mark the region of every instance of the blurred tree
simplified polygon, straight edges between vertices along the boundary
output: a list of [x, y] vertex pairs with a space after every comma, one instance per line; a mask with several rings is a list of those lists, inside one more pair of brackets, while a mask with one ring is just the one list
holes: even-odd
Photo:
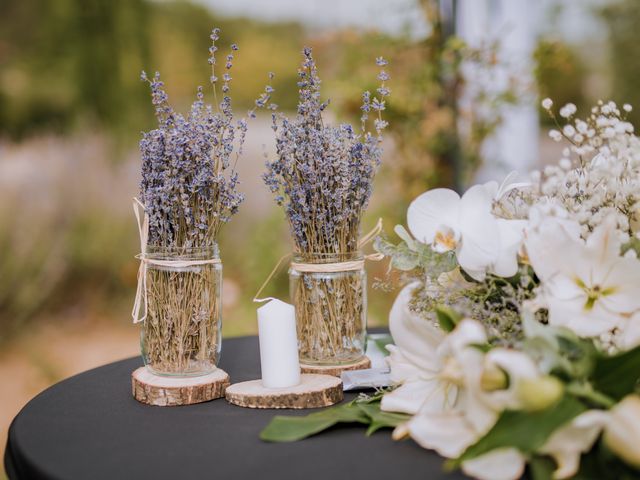
[[[347, 32], [320, 44], [326, 57], [340, 59], [337, 75], [340, 80], [337, 87], [342, 93], [337, 96], [338, 103], [343, 106], [346, 113], [352, 116], [359, 115], [360, 105], [358, 92], [361, 87], [374, 92], [376, 87], [374, 57], [382, 55], [391, 60], [389, 85], [392, 91], [387, 104], [386, 116], [390, 123], [388, 138], [392, 139], [395, 155], [392, 162], [382, 166], [390, 174], [386, 178], [395, 184], [394, 191], [402, 196], [393, 204], [394, 212], [388, 212], [390, 218], [397, 222], [402, 219], [409, 202], [427, 189], [440, 186], [461, 188], [481, 163], [480, 149], [484, 141], [501, 122], [500, 106], [517, 102], [515, 86], [496, 93], [476, 88], [462, 106], [459, 101], [465, 87], [463, 65], [471, 65], [476, 70], [490, 70], [498, 66], [496, 51], [499, 45], [494, 44], [478, 49], [471, 48], [453, 34], [453, 18], [445, 18], [442, 13], [453, 9], [443, 7], [455, 5], [451, 0], [421, 0], [420, 5], [430, 27], [430, 33], [423, 39], [416, 40], [410, 37], [391, 38], [371, 31], [362, 37]], [[464, 133], [458, 130], [462, 120], [465, 125]]]
[[[584, 81], [586, 69], [581, 59], [569, 45], [559, 40], [540, 39], [534, 53], [534, 58], [536, 65], [534, 73], [540, 98], [550, 97], [559, 107], [569, 103], [574, 103], [580, 109], [588, 106], [584, 86]], [[541, 109], [540, 120], [552, 123], [548, 115]]]
[[299, 25], [291, 23], [263, 23], [242, 19], [219, 19], [203, 6], [184, 1], [118, 0], [3, 0], [0, 5], [0, 136], [21, 137], [35, 131], [48, 130], [67, 132], [74, 128], [105, 127], [128, 138], [154, 124], [147, 86], [138, 79], [141, 70], [162, 71], [172, 102], [179, 109], [193, 100], [197, 84], [206, 85], [210, 74], [207, 62], [210, 30], [216, 25], [223, 30], [221, 48], [227, 48], [232, 41], [241, 46], [234, 68], [234, 103], [241, 110], [250, 107], [266, 81], [268, 70], [282, 72], [273, 85], [279, 92], [279, 101], [284, 108], [296, 106], [296, 69], [303, 31]]
[[621, 0], [608, 5], [601, 10], [601, 14], [607, 24], [609, 35], [609, 42], [611, 69], [610, 68], [612, 89], [611, 98], [620, 103], [629, 103], [635, 107], [629, 116], [630, 121], [636, 124], [640, 121], [640, 91], [637, 87], [638, 78], [640, 78], [640, 58], [633, 54], [640, 40], [640, 2], [636, 0]]

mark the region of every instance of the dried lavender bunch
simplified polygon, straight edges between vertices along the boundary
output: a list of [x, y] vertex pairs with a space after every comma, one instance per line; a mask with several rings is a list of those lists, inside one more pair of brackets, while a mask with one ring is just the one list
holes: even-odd
[[[292, 119], [273, 113], [273, 129], [276, 133], [277, 159], [267, 162], [267, 171], [262, 178], [276, 197], [276, 202], [284, 207], [295, 244], [296, 262], [316, 264], [343, 262], [357, 259], [361, 219], [371, 196], [373, 179], [381, 158], [381, 132], [388, 125], [381, 116], [389, 90], [384, 83], [390, 78], [383, 69], [378, 76], [382, 83], [374, 97], [368, 91], [363, 94], [361, 130], [358, 134], [350, 124], [325, 125], [321, 115], [329, 103], [320, 99], [320, 81], [310, 47], [304, 49], [298, 83], [300, 97], [296, 117]], [[366, 340], [366, 275], [364, 270], [325, 273], [297, 271], [292, 267], [290, 291], [296, 312], [300, 357], [303, 362], [310, 364], [338, 364], [356, 361], [363, 356]], [[256, 103], [258, 107], [276, 108], [269, 101], [273, 90], [269, 85]], [[370, 113], [376, 114], [373, 120], [373, 133], [368, 129]], [[388, 63], [379, 57], [376, 61], [381, 68]]]
[[[159, 128], [144, 133], [140, 145], [142, 156], [142, 179], [140, 187], [140, 199], [149, 218], [147, 258], [166, 261], [177, 260], [196, 263], [179, 266], [147, 264], [146, 275], [147, 313], [142, 332], [144, 361], [155, 373], [173, 375], [191, 375], [208, 373], [216, 368], [220, 346], [220, 326], [222, 267], [209, 261], [218, 257], [217, 237], [222, 225], [230, 220], [243, 200], [243, 195], [237, 191], [239, 181], [234, 165], [241, 153], [247, 127], [245, 118], [235, 123], [229, 95], [234, 54], [239, 49], [234, 43], [226, 59], [222, 81], [216, 75], [216, 44], [220, 32], [217, 28], [212, 31], [209, 59], [215, 107], [205, 104], [203, 90], [199, 86], [195, 101], [186, 117], [172, 109], [158, 73], [150, 80], [143, 71], [142, 80], [149, 82]], [[221, 82], [222, 100], [218, 101], [218, 86]]]
[[[340, 254], [357, 251], [362, 215], [368, 204], [372, 191], [373, 178], [380, 163], [382, 131], [387, 125], [380, 115], [385, 108], [384, 98], [390, 93], [385, 83], [389, 76], [383, 69], [378, 77], [383, 83], [377, 91], [379, 96], [373, 97], [368, 91], [363, 93], [362, 118], [362, 131], [358, 134], [350, 124], [334, 126], [323, 124], [322, 113], [329, 103], [320, 100], [320, 81], [310, 47], [303, 50], [304, 59], [298, 81], [300, 98], [296, 117], [292, 119], [273, 113], [273, 128], [276, 133], [277, 159], [267, 162], [267, 171], [263, 176], [265, 183], [276, 196], [276, 202], [284, 207], [297, 251], [303, 253]], [[367, 129], [370, 112], [376, 113], [373, 133]], [[266, 94], [258, 100], [259, 106], [265, 105], [269, 98]], [[377, 64], [382, 67], [388, 62], [378, 57]]]
[[[216, 108], [204, 103], [203, 89], [198, 87], [196, 99], [186, 117], [174, 111], [170, 104], [158, 72], [150, 80], [143, 71], [142, 79], [150, 84], [153, 102], [159, 128], [144, 133], [140, 145], [142, 156], [142, 181], [140, 187], [140, 196], [150, 220], [149, 245], [177, 248], [214, 247], [220, 229], [237, 211], [244, 197], [237, 191], [238, 177], [235, 168], [235, 162], [241, 153], [247, 127], [246, 120], [242, 119], [235, 124], [229, 95], [233, 52], [226, 56], [225, 72], [222, 77], [222, 101], [217, 102], [217, 87], [220, 82], [215, 73], [217, 44], [220, 29], [214, 29], [211, 35], [212, 43], [209, 60], [212, 68], [211, 82], [216, 100]], [[234, 43], [231, 47], [232, 52], [237, 51], [238, 47]]]

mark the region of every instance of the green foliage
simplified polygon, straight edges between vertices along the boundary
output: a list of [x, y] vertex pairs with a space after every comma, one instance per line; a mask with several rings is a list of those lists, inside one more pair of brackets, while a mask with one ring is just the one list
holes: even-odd
[[0, 43], [3, 47], [3, 68], [0, 72], [0, 131], [17, 139], [43, 129], [66, 133], [78, 127], [94, 126], [105, 127], [127, 140], [153, 123], [147, 87], [139, 80], [140, 70], [162, 71], [170, 90], [173, 104], [179, 107], [189, 104], [195, 94], [194, 85], [207, 85], [211, 70], [207, 62], [210, 31], [214, 25], [223, 29], [223, 51], [233, 42], [239, 43], [241, 50], [234, 65], [234, 103], [240, 109], [249, 108], [264, 85], [269, 70], [281, 72], [274, 81], [279, 103], [286, 108], [294, 107], [296, 95], [296, 68], [303, 30], [295, 24], [281, 23], [265, 24], [247, 20], [217, 18], [206, 7], [183, 1], [156, 2], [149, 0], [35, 0], [4, 0], [0, 6]]
[[402, 226], [396, 226], [395, 231], [403, 240], [397, 244], [394, 244], [382, 237], [376, 237], [374, 244], [374, 248], [379, 252], [390, 258], [390, 267], [403, 271], [410, 271], [419, 268], [434, 278], [442, 273], [451, 271], [458, 265], [455, 256], [455, 252], [438, 253], [431, 249], [428, 245], [414, 240]]
[[529, 459], [528, 466], [528, 472], [532, 480], [553, 480], [553, 473], [556, 469], [556, 465], [552, 457], [536, 455]]
[[631, 53], [635, 51], [640, 40], [640, 31], [637, 27], [640, 23], [640, 3], [636, 0], [618, 0], [608, 3], [600, 12], [608, 28], [611, 76], [610, 77], [612, 85], [611, 97], [620, 104], [629, 103], [637, 108], [629, 114], [629, 121], [637, 125], [640, 120], [640, 92], [637, 87], [637, 80], [640, 76], [640, 57]]
[[[386, 347], [388, 345], [393, 345], [394, 343], [393, 338], [389, 335], [382, 335], [380, 336], [376, 335], [373, 339], [378, 349], [382, 352], [386, 354], [388, 353], [388, 351]], [[372, 337], [373, 336], [368, 337], [371, 339]]]
[[[584, 81], [586, 69], [580, 58], [571, 46], [558, 40], [541, 39], [538, 43], [534, 52], [535, 68], [534, 73], [540, 98], [551, 98], [557, 105], [562, 106], [568, 103], [573, 103], [580, 109], [588, 105], [584, 90]], [[546, 112], [541, 110], [541, 120], [551, 122], [551, 120]]]
[[575, 333], [566, 328], [541, 324], [531, 313], [525, 312], [523, 316], [523, 322], [526, 339], [523, 343], [523, 348], [525, 352], [541, 364], [543, 368], [551, 371], [562, 378], [581, 381], [588, 379], [593, 370], [596, 357], [596, 349], [592, 341], [579, 338]]
[[620, 400], [627, 395], [637, 391], [640, 381], [640, 345], [631, 350], [609, 357], [599, 356], [596, 361], [593, 373], [593, 383], [595, 388], [600, 392], [616, 400]]
[[276, 442], [288, 442], [300, 440], [321, 432], [339, 423], [358, 423], [368, 425], [366, 434], [370, 435], [381, 428], [392, 428], [407, 421], [410, 417], [404, 414], [384, 412], [380, 410], [380, 395], [370, 399], [358, 400], [325, 409], [321, 411], [304, 416], [275, 416], [261, 433], [260, 438], [265, 441]]
[[453, 331], [462, 318], [462, 315], [461, 315], [450, 307], [446, 305], [438, 305], [435, 310], [438, 321], [440, 326], [445, 332], [449, 332]]
[[460, 457], [450, 462], [450, 466], [459, 467], [463, 461], [478, 457], [495, 449], [510, 447], [514, 447], [524, 453], [533, 453], [544, 444], [551, 434], [558, 428], [567, 423], [582, 412], [586, 411], [586, 407], [582, 403], [570, 396], [564, 396], [558, 403], [544, 410], [532, 412], [504, 410], [490, 431], [473, 445], [467, 448]]

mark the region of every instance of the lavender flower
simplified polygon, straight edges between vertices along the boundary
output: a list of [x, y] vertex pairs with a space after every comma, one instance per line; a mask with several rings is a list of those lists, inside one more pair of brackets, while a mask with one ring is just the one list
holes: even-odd
[[248, 123], [243, 119], [234, 124], [230, 98], [227, 94], [231, 77], [225, 73], [222, 90], [225, 94], [221, 102], [217, 101], [215, 66], [216, 42], [219, 38], [220, 29], [212, 30], [209, 63], [212, 67], [211, 81], [216, 99], [216, 107], [205, 104], [203, 91], [200, 86], [187, 117], [172, 110], [158, 72], [151, 81], [143, 71], [141, 78], [150, 84], [152, 99], [158, 121], [158, 128], [144, 133], [140, 145], [142, 160], [142, 179], [140, 187], [140, 198], [149, 217], [149, 244], [153, 246], [182, 248], [203, 247], [216, 247], [216, 239], [222, 224], [228, 222], [237, 211], [244, 196], [237, 191], [239, 180], [236, 172], [230, 166], [234, 150], [236, 160], [241, 153]]
[[[329, 103], [321, 101], [320, 90], [321, 83], [310, 48], [304, 48], [302, 66], [298, 73], [299, 101], [295, 120], [273, 113], [273, 128], [276, 133], [277, 160], [266, 162], [267, 171], [263, 176], [264, 182], [275, 195], [276, 202], [284, 207], [298, 253], [342, 254], [357, 251], [361, 218], [371, 196], [373, 179], [381, 158], [381, 132], [387, 125], [380, 115], [385, 106], [384, 100], [373, 96], [368, 92], [363, 93], [362, 118], [362, 132], [356, 133], [350, 124], [332, 126], [323, 124], [322, 113]], [[273, 89], [268, 85], [256, 103], [257, 107], [273, 108], [273, 104], [269, 104]], [[378, 117], [375, 123], [376, 137], [365, 128], [370, 110], [377, 111]], [[381, 57], [376, 63], [387, 65]], [[383, 82], [383, 93], [389, 94]]]

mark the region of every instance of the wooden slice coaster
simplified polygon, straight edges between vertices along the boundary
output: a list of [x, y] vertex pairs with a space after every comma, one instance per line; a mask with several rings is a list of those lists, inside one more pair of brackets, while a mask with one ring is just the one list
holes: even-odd
[[333, 405], [343, 399], [342, 381], [334, 376], [314, 374], [301, 374], [301, 384], [292, 387], [273, 389], [263, 387], [262, 380], [256, 380], [238, 383], [232, 385], [226, 389], [225, 396], [228, 402], [242, 407], [268, 409], [283, 409], [287, 408], [292, 409], [318, 408]]
[[168, 377], [154, 375], [144, 367], [140, 367], [132, 373], [132, 390], [134, 398], [142, 403], [158, 406], [172, 406], [196, 404], [224, 397], [225, 390], [230, 384], [229, 375], [223, 370], [219, 368], [207, 375], [192, 377]]
[[354, 363], [339, 365], [315, 365], [301, 364], [301, 373], [308, 373], [330, 375], [337, 377], [340, 377], [342, 372], [345, 371], [358, 370], [371, 368], [371, 360], [365, 356], [362, 359]]

